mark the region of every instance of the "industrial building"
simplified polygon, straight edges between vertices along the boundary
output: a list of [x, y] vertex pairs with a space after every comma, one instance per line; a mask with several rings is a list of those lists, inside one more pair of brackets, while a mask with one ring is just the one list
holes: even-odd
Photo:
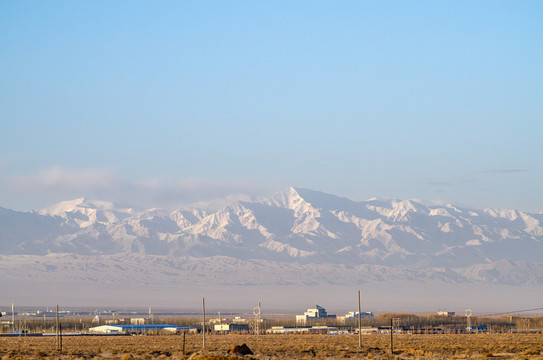
[[[338, 321], [345, 324], [350, 323], [357, 320], [358, 318], [359, 312], [357, 311], [352, 311], [343, 316], [341, 316], [337, 317]], [[360, 318], [363, 319], [370, 319], [374, 317], [374, 316], [373, 312], [361, 312], [360, 314]]]
[[214, 331], [217, 332], [240, 332], [249, 331], [249, 326], [248, 324], [238, 323], [225, 323], [221, 324], [215, 324], [214, 327]]
[[313, 319], [315, 319], [336, 318], [336, 315], [329, 315], [324, 308], [316, 304], [313, 308], [309, 308], [303, 315], [296, 315], [296, 323], [302, 324], [306, 324], [308, 320]]
[[145, 322], [145, 318], [131, 318], [130, 320], [130, 324], [133, 325], [144, 325], [146, 321]]
[[173, 325], [161, 324], [157, 324], [153, 325], [105, 325], [89, 328], [89, 332], [96, 334], [139, 334], [161, 332], [159, 331], [165, 332], [176, 333], [185, 331], [191, 333], [197, 333], [197, 328], [193, 327], [185, 327]]
[[266, 333], [271, 334], [285, 334], [308, 333], [327, 333], [337, 331], [336, 327], [321, 326], [305, 327], [301, 327], [293, 328], [289, 327], [277, 326], [270, 329], [266, 330]]

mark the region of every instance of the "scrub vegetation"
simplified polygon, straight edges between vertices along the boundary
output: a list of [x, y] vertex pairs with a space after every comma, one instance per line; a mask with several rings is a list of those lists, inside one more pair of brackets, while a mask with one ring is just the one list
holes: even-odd
[[[136, 359], [223, 359], [235, 357], [259, 359], [336, 359], [349, 358], [390, 359], [543, 359], [543, 335], [539, 333], [497, 334], [475, 334], [403, 334], [394, 336], [394, 354], [390, 352], [390, 336], [383, 334], [363, 335], [362, 340], [362, 347], [358, 347], [358, 335], [319, 335], [315, 334], [289, 335], [210, 335], [206, 336], [206, 348], [203, 352], [201, 335], [186, 335], [185, 353], [183, 353], [183, 335], [113, 336], [63, 336], [63, 349], [61, 353], [56, 350], [56, 337], [0, 337], [0, 356], [1, 360], [14, 359], [117, 359], [121, 360]], [[228, 350], [235, 346], [245, 344], [253, 351], [254, 355], [244, 355], [229, 354]]]

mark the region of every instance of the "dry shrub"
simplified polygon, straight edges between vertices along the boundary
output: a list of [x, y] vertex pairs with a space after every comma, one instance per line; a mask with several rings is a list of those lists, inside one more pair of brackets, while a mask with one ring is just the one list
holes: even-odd
[[313, 355], [313, 356], [317, 354], [315, 353], [314, 349], [308, 348], [310, 349], [300, 349], [299, 352], [302, 353], [307, 353]]
[[407, 348], [409, 349], [404, 349], [404, 352], [409, 355], [416, 356], [421, 356], [425, 354], [425, 352], [423, 350], [411, 348]]
[[34, 353], [34, 357], [37, 359], [41, 359], [45, 358], [48, 354], [44, 351], [37, 351]]

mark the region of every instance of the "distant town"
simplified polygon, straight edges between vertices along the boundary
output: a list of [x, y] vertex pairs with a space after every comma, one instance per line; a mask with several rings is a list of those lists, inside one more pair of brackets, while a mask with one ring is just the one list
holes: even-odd
[[14, 306], [7, 311], [2, 311], [0, 319], [1, 323], [0, 333], [4, 336], [33, 336], [58, 334], [57, 328], [61, 327], [64, 336], [88, 335], [123, 335], [164, 333], [169, 334], [198, 334], [204, 332], [223, 334], [233, 333], [248, 334], [289, 334], [308, 333], [331, 334], [351, 334], [360, 332], [364, 334], [411, 333], [458, 333], [481, 332], [540, 332], [543, 327], [543, 316], [521, 316], [517, 314], [501, 314], [493, 317], [485, 316], [474, 316], [469, 308], [461, 315], [441, 309], [433, 314], [420, 315], [387, 313], [376, 315], [372, 312], [350, 311], [343, 315], [329, 314], [323, 306], [315, 304], [299, 315], [264, 315], [260, 304], [254, 307], [252, 313], [240, 314], [218, 312], [209, 314], [197, 313], [153, 312], [151, 308], [146, 311], [124, 311], [112, 310], [92, 311], [58, 310], [49, 308], [32, 311], [16, 311]]

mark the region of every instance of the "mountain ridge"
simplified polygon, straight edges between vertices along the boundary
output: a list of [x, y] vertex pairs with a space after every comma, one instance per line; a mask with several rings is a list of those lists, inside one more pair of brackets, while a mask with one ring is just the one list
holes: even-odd
[[[301, 283], [317, 282], [306, 269], [317, 266], [339, 275], [341, 268], [346, 276], [336, 276], [336, 283], [394, 280], [458, 282], [463, 283], [489, 283], [525, 285], [543, 284], [541, 273], [543, 262], [543, 214], [533, 214], [511, 209], [470, 209], [452, 205], [425, 205], [414, 200], [380, 199], [357, 201], [309, 189], [289, 187], [270, 197], [254, 201], [237, 201], [215, 212], [196, 208], [165, 211], [160, 209], [138, 210], [128, 207], [119, 207], [112, 202], [83, 198], [63, 202], [38, 211], [24, 212], [0, 209], [0, 255], [5, 263], [35, 271], [34, 275], [40, 278], [40, 267], [22, 266], [25, 255], [40, 263], [52, 258], [65, 259], [65, 253], [84, 257], [89, 267], [116, 259], [125, 259], [129, 263], [140, 257], [149, 259], [138, 263], [153, 264], [152, 259], [164, 259], [172, 264], [170, 271], [161, 265], [159, 273], [152, 276], [160, 280], [160, 272], [184, 277], [189, 270], [179, 266], [177, 259], [199, 259], [203, 278], [211, 281], [236, 282], [236, 278], [226, 279], [213, 274], [213, 262], [226, 257], [233, 261], [223, 261], [222, 273], [242, 273], [257, 263], [267, 265], [270, 270], [260, 273], [261, 283], [273, 283], [283, 267], [293, 274], [299, 269]], [[78, 277], [85, 278], [84, 266], [77, 266]], [[242, 268], [235, 271], [225, 269], [241, 264]], [[322, 282], [334, 281], [321, 275]]]

